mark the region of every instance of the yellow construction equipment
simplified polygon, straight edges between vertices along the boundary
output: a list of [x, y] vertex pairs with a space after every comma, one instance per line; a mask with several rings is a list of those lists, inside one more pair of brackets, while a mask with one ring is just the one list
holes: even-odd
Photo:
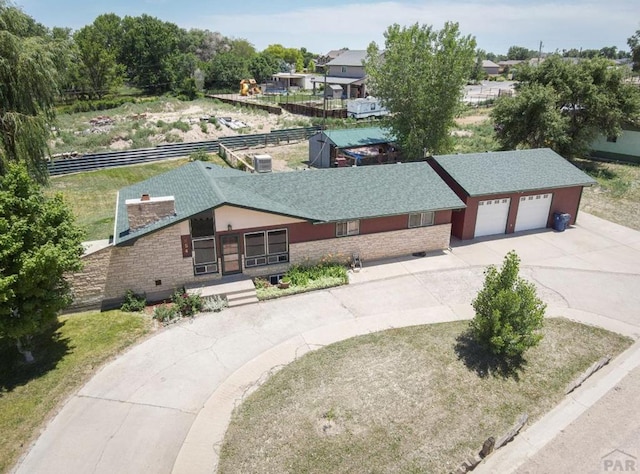
[[261, 93], [261, 89], [254, 79], [244, 79], [240, 81], [240, 95], [243, 96], [259, 94]]

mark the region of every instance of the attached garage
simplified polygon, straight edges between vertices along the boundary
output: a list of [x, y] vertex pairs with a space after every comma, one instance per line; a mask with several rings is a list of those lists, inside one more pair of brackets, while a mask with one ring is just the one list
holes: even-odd
[[494, 199], [479, 201], [478, 204], [477, 217], [475, 227], [474, 237], [478, 237], [505, 233], [509, 211], [510, 198], [492, 200]]
[[521, 196], [519, 201], [515, 226], [515, 232], [544, 228], [546, 227], [549, 217], [549, 213], [553, 195], [550, 191], [549, 193], [525, 196]]
[[461, 239], [465, 239], [546, 228], [553, 224], [553, 214], [558, 212], [571, 214], [570, 225], [575, 224], [583, 188], [595, 184], [594, 180], [555, 152], [549, 149], [533, 149], [458, 155], [433, 156], [429, 161], [431, 165], [467, 206], [464, 210], [454, 212], [452, 220], [452, 234]]

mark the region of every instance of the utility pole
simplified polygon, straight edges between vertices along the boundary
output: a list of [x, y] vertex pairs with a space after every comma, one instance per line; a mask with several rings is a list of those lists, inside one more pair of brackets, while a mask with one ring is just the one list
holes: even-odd
[[323, 116], [322, 129], [325, 130], [326, 128], [327, 106], [327, 66], [325, 65], [324, 77], [323, 96]]
[[542, 51], [543, 43], [544, 42], [540, 41], [539, 46], [538, 61], [538, 65], [540, 65], [541, 59], [541, 55]]

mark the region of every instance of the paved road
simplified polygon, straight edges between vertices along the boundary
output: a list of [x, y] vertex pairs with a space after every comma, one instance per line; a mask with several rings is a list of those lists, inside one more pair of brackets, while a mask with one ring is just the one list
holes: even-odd
[[243, 367], [272, 367], [284, 360], [278, 349], [287, 348], [289, 359], [323, 344], [355, 334], [391, 327], [472, 317], [469, 302], [481, 286], [483, 266], [500, 262], [507, 250], [516, 249], [522, 258], [524, 275], [536, 282], [553, 315], [565, 315], [637, 336], [640, 332], [640, 233], [582, 214], [579, 226], [560, 234], [552, 231], [479, 241], [472, 244], [454, 243], [453, 251], [422, 258], [397, 259], [367, 265], [363, 271], [352, 276], [354, 285], [237, 308], [176, 325], [141, 343], [102, 369], [65, 404], [15, 470], [20, 473], [159, 473], [174, 472], [209, 472], [216, 457], [190, 456], [193, 438], [206, 439], [212, 428], [224, 433], [225, 417], [206, 419], [204, 413], [216, 408], [212, 400], [219, 396], [231, 404], [269, 371], [256, 372], [250, 384], [231, 384]]

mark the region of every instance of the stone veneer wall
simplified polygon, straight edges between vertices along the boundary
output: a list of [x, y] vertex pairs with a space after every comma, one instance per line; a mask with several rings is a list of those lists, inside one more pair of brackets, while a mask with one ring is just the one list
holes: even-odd
[[[69, 276], [75, 296], [72, 308], [105, 307], [116, 306], [122, 299], [126, 290], [130, 289], [137, 293], [145, 293], [149, 300], [169, 297], [175, 288], [196, 283], [203, 283], [222, 278], [222, 273], [194, 276], [192, 258], [182, 258], [180, 225], [174, 225], [139, 239], [131, 246], [109, 247], [84, 257], [85, 266], [83, 272]], [[251, 277], [284, 273], [290, 265], [317, 261], [330, 255], [336, 260], [347, 259], [356, 251], [364, 261], [409, 255], [415, 252], [442, 250], [449, 247], [451, 224], [432, 226], [290, 244], [290, 263], [242, 269], [245, 275]], [[155, 280], [161, 280], [161, 285], [156, 285]]]
[[358, 253], [361, 259], [367, 261], [409, 255], [416, 252], [441, 250], [449, 248], [451, 224], [439, 225], [379, 233], [350, 236], [333, 239], [321, 240], [299, 243], [290, 245], [290, 260], [292, 264], [317, 261], [331, 254], [335, 259], [350, 258], [353, 253]]
[[77, 273], [71, 274], [66, 277], [70, 283], [73, 290], [73, 296], [74, 300], [71, 308], [76, 310], [100, 308], [104, 297], [108, 271], [113, 246], [109, 246], [100, 250], [82, 257], [83, 266], [83, 270]]

